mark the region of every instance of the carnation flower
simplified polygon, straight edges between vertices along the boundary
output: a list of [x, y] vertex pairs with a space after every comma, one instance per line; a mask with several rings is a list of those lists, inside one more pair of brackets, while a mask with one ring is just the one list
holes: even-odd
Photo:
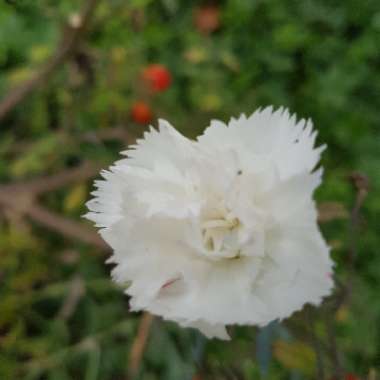
[[263, 326], [274, 320], [286, 318], [307, 303], [317, 305], [333, 288], [331, 273], [333, 264], [329, 256], [329, 249], [321, 235], [316, 221], [317, 213], [312, 194], [321, 181], [322, 169], [315, 168], [325, 147], [314, 147], [317, 134], [313, 129], [311, 121], [298, 120], [282, 108], [275, 111], [271, 107], [257, 111], [248, 118], [243, 114], [238, 119], [232, 118], [228, 124], [215, 120], [195, 142], [178, 133], [167, 121], [159, 120], [159, 131], [152, 128], [128, 150], [121, 153], [128, 157], [116, 162], [109, 170], [101, 173], [105, 180], [95, 181], [94, 199], [87, 203], [90, 212], [85, 216], [96, 223], [102, 237], [114, 249], [110, 262], [116, 264], [111, 275], [117, 283], [125, 285], [132, 311], [145, 310], [182, 325], [197, 328], [207, 336], [228, 339], [226, 325], [238, 324]]

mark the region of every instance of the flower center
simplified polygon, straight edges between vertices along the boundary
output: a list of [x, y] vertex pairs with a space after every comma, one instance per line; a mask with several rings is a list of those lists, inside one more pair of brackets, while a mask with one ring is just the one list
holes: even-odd
[[224, 217], [212, 218], [205, 220], [201, 225], [203, 244], [205, 250], [211, 254], [216, 256], [219, 258], [223, 257], [228, 258], [234, 258], [239, 256], [238, 240], [238, 236], [237, 234], [240, 226], [240, 222], [237, 218], [228, 214]]

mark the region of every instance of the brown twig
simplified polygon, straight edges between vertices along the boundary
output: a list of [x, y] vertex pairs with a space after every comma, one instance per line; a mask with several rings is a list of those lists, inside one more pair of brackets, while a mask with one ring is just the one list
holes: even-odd
[[84, 141], [94, 142], [98, 142], [110, 140], [118, 140], [126, 145], [127, 145], [136, 138], [130, 134], [125, 126], [118, 126], [111, 128], [107, 128], [95, 131], [84, 133], [80, 138]]
[[54, 231], [55, 231], [68, 238], [78, 240], [93, 246], [102, 251], [108, 251], [109, 247], [93, 229], [81, 223], [68, 219], [50, 211], [47, 209], [37, 204], [33, 204], [25, 210], [25, 213], [34, 221]]
[[320, 341], [315, 333], [315, 310], [312, 306], [308, 305], [305, 310], [305, 314], [308, 333], [310, 337], [310, 341], [313, 347], [316, 357], [317, 371], [317, 380], [325, 380], [325, 370], [323, 357], [322, 350], [322, 345]]
[[78, 274], [71, 280], [68, 294], [63, 303], [57, 315], [57, 319], [67, 320], [72, 316], [76, 309], [79, 302], [85, 293], [86, 289], [85, 288], [85, 284], [82, 278]]
[[36, 200], [37, 196], [43, 193], [55, 190], [72, 182], [85, 180], [94, 176], [100, 170], [94, 165], [86, 163], [77, 168], [69, 169], [55, 175], [32, 180], [32, 181], [0, 186], [0, 205], [5, 209], [27, 216], [31, 219], [47, 228], [57, 232], [66, 237], [71, 239], [75, 239], [91, 245], [103, 251], [108, 251], [109, 247], [106, 244], [94, 230], [79, 222], [64, 217], [47, 209], [39, 204]]
[[349, 234], [350, 240], [348, 260], [350, 270], [353, 271], [356, 257], [357, 257], [357, 235], [360, 219], [360, 214], [361, 208], [368, 194], [369, 188], [369, 182], [368, 178], [364, 175], [359, 173], [352, 173], [349, 178], [354, 186], [356, 193], [355, 203], [351, 213], [349, 228], [350, 229]]
[[[101, 166], [89, 162], [85, 162], [76, 168], [66, 169], [54, 175], [34, 179], [27, 181], [22, 181], [0, 186], [0, 206], [7, 210], [16, 211], [20, 214], [26, 215], [34, 221], [68, 238], [78, 240], [94, 246], [103, 251], [108, 251], [109, 248], [94, 230], [81, 223], [71, 220], [49, 210], [39, 204], [36, 200], [39, 195], [56, 190], [71, 183], [86, 180], [96, 175], [99, 171]], [[111, 139], [121, 140], [127, 144], [133, 140], [130, 135], [123, 127], [115, 127], [115, 128], [84, 134], [79, 138], [83, 140], [90, 140], [101, 141]]]
[[338, 348], [336, 336], [335, 322], [334, 319], [335, 318], [334, 314], [326, 313], [325, 317], [325, 321], [327, 333], [328, 341], [328, 348], [330, 360], [332, 364], [334, 373], [334, 379], [339, 380], [344, 380], [344, 372], [339, 351]]
[[355, 262], [357, 255], [357, 242], [360, 219], [360, 210], [368, 194], [369, 188], [369, 182], [367, 177], [359, 173], [354, 173], [349, 176], [349, 179], [354, 186], [356, 193], [354, 205], [350, 215], [348, 230], [348, 240], [347, 271], [347, 279], [345, 283], [341, 284], [340, 294], [336, 298], [333, 307], [334, 314], [344, 303], [348, 302], [352, 292], [354, 276]]
[[128, 371], [131, 379], [134, 379], [138, 374], [140, 367], [141, 362], [143, 355], [147, 342], [154, 317], [154, 316], [146, 312], [142, 316], [139, 325], [138, 329], [137, 334], [132, 344], [131, 351], [130, 349], [129, 366]]
[[34, 179], [27, 181], [17, 182], [7, 185], [0, 186], [0, 192], [16, 193], [25, 192], [35, 197], [41, 194], [53, 191], [73, 182], [77, 182], [88, 179], [96, 175], [99, 171], [101, 167], [100, 165], [95, 165], [87, 161], [77, 167], [66, 169], [54, 175]]
[[335, 324], [334, 317], [337, 311], [341, 306], [349, 301], [352, 293], [355, 270], [355, 262], [357, 255], [357, 246], [358, 232], [360, 220], [360, 210], [368, 194], [369, 188], [369, 183], [368, 179], [365, 175], [358, 173], [352, 173], [348, 178], [354, 186], [356, 193], [354, 205], [350, 217], [348, 232], [348, 238], [349, 242], [348, 246], [347, 265], [347, 278], [345, 282], [341, 284], [340, 291], [332, 301], [331, 307], [326, 314], [326, 325], [329, 342], [329, 348], [330, 356], [334, 371], [334, 375], [337, 380], [344, 380], [344, 373], [340, 355], [338, 349], [336, 338]]
[[10, 194], [0, 193], [0, 204], [7, 209], [26, 215], [39, 224], [60, 234], [70, 239], [78, 240], [91, 245], [103, 251], [110, 250], [107, 245], [94, 230], [79, 222], [68, 219], [46, 209], [30, 199], [19, 196], [13, 196]]
[[97, 3], [97, 0], [87, 0], [84, 5], [75, 25], [68, 26], [63, 34], [63, 35], [60, 43], [55, 53], [37, 73], [33, 77], [12, 90], [10, 92], [0, 103], [0, 121], [30, 94], [33, 90], [41, 85], [43, 85], [59, 66], [74, 52], [76, 47], [87, 27]]
[[349, 214], [345, 208], [341, 203], [335, 202], [324, 202], [318, 205], [318, 222], [321, 223], [325, 223], [333, 220], [342, 219], [347, 219], [349, 216]]
[[20, 374], [23, 375], [33, 373], [41, 374], [48, 369], [58, 367], [67, 356], [68, 354], [72, 354], [72, 355], [85, 352], [90, 352], [98, 349], [99, 345], [104, 339], [119, 335], [126, 336], [130, 325], [130, 321], [124, 319], [123, 321], [117, 324], [113, 325], [109, 328], [88, 336], [73, 345], [62, 348], [60, 350], [53, 352], [46, 356], [40, 357], [24, 362], [19, 368]]
[[[132, 143], [137, 139], [130, 133], [125, 125], [121, 125], [115, 127], [102, 129], [86, 132], [82, 134], [74, 135], [68, 135], [66, 131], [56, 131], [56, 135], [60, 137], [60, 140], [68, 144], [78, 142], [82, 142], [98, 144], [102, 144], [103, 142], [113, 140], [118, 141], [126, 146]], [[14, 142], [12, 146], [7, 150], [7, 153], [14, 154], [21, 154], [28, 150], [33, 149], [33, 144], [29, 141], [24, 141], [20, 141]]]

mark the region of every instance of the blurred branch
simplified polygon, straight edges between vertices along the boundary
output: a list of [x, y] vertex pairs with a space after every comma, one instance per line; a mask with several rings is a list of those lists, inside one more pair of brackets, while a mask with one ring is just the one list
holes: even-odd
[[6, 185], [0, 187], [0, 192], [18, 193], [22, 192], [26, 192], [34, 197], [44, 193], [56, 190], [72, 182], [79, 182], [83, 180], [86, 180], [96, 175], [99, 171], [101, 167], [100, 165], [95, 165], [89, 162], [85, 162], [77, 167], [63, 170], [57, 174], [45, 177], [42, 177], [28, 181], [18, 182]]
[[130, 325], [130, 320], [123, 320], [123, 321], [107, 329], [86, 337], [74, 345], [64, 348], [45, 357], [29, 360], [19, 368], [21, 373], [26, 373], [29, 375], [34, 374], [33, 378], [36, 378], [44, 372], [45, 370], [57, 367], [63, 362], [68, 355], [73, 355], [84, 352], [90, 352], [98, 349], [99, 344], [106, 338], [120, 334], [124, 334], [129, 331]]
[[98, 143], [103, 141], [114, 140], [118, 140], [126, 145], [127, 145], [136, 139], [135, 137], [130, 134], [125, 126], [118, 126], [116, 127], [110, 128], [89, 132], [86, 133], [81, 136], [81, 140], [85, 141]]
[[44, 207], [34, 204], [26, 209], [25, 212], [32, 220], [50, 229], [55, 231], [68, 238], [78, 240], [93, 246], [103, 251], [109, 250], [108, 246], [100, 236], [91, 228], [78, 222], [68, 219], [50, 211]]
[[305, 312], [306, 321], [311, 343], [316, 356], [317, 372], [317, 380], [321, 380], [325, 379], [325, 370], [322, 351], [322, 345], [315, 332], [315, 310], [311, 305], [307, 305]]
[[318, 205], [318, 221], [319, 223], [323, 223], [338, 219], [347, 219], [349, 215], [348, 211], [345, 208], [343, 204], [336, 202], [324, 202]]
[[339, 380], [344, 380], [344, 372], [339, 351], [338, 350], [336, 337], [335, 320], [334, 322], [335, 314], [325, 313], [325, 322], [327, 331], [329, 355], [331, 362], [333, 366], [334, 375], [334, 379]]
[[68, 238], [78, 240], [91, 245], [103, 251], [110, 250], [107, 245], [93, 229], [79, 222], [69, 219], [51, 211], [39, 204], [36, 200], [37, 196], [43, 193], [55, 190], [75, 181], [82, 181], [92, 177], [98, 172], [99, 168], [86, 162], [77, 168], [69, 169], [63, 171], [55, 175], [9, 185], [0, 186], [0, 206], [6, 210], [16, 212], [22, 215], [26, 215], [31, 219], [47, 228], [55, 231]]
[[356, 193], [355, 203], [351, 213], [349, 229], [350, 229], [349, 234], [350, 240], [348, 260], [350, 270], [353, 271], [354, 267], [354, 263], [357, 255], [357, 237], [358, 229], [360, 221], [360, 212], [363, 204], [368, 194], [369, 188], [369, 182], [368, 178], [364, 175], [359, 173], [352, 173], [349, 178], [354, 186]]
[[87, 0], [84, 4], [82, 10], [76, 19], [76, 22], [64, 28], [60, 43], [52, 57], [44, 65], [33, 77], [12, 90], [10, 92], [0, 103], [0, 121], [30, 94], [36, 88], [45, 83], [54, 72], [65, 60], [71, 56], [86, 30], [95, 8], [98, 0]]
[[348, 178], [352, 183], [355, 189], [356, 193], [354, 204], [350, 216], [348, 231], [348, 239], [347, 272], [348, 272], [346, 281], [340, 285], [340, 290], [332, 301], [331, 307], [326, 314], [325, 319], [328, 337], [330, 358], [334, 369], [334, 375], [337, 380], [344, 380], [344, 373], [340, 355], [337, 344], [336, 337], [335, 321], [334, 320], [337, 310], [344, 304], [348, 302], [351, 296], [353, 287], [353, 283], [355, 272], [355, 261], [358, 253], [357, 244], [360, 220], [360, 214], [361, 208], [368, 194], [369, 188], [369, 181], [367, 177], [360, 173], [352, 173]]
[[[90, 162], [85, 162], [77, 167], [63, 170], [56, 174], [26, 181], [22, 181], [0, 186], [0, 207], [8, 211], [15, 211], [21, 215], [25, 215], [34, 221], [68, 238], [78, 240], [91, 245], [103, 251], [108, 251], [109, 248], [95, 231], [91, 228], [81, 223], [72, 220], [53, 212], [42, 206], [35, 200], [38, 196], [61, 188], [71, 183], [83, 181], [93, 177], [98, 173], [101, 168], [100, 164], [94, 164]], [[109, 129], [85, 133], [78, 138], [83, 141], [101, 142], [107, 140], [119, 140], [127, 145], [135, 139], [122, 126]], [[61, 137], [64, 139], [64, 132]]]
[[86, 290], [84, 280], [77, 274], [70, 282], [69, 292], [62, 305], [58, 313], [57, 318], [65, 320], [69, 319], [74, 312], [80, 300], [84, 295]]
[[[126, 146], [132, 143], [136, 140], [136, 136], [134, 136], [127, 130], [127, 126], [123, 125], [91, 131], [76, 135], [70, 134], [70, 135], [64, 130], [56, 131], [55, 134], [57, 136], [63, 141], [68, 144], [75, 142], [81, 142], [97, 144], [101, 144], [106, 141], [110, 141], [114, 140], [119, 142]], [[29, 141], [23, 141], [21, 140], [13, 143], [12, 147], [9, 148], [8, 152], [12, 154], [21, 154], [33, 148], [33, 144]]]
[[355, 261], [357, 256], [357, 244], [360, 220], [360, 214], [361, 208], [368, 194], [369, 188], [369, 180], [365, 175], [358, 173], [352, 173], [348, 178], [352, 183], [355, 189], [356, 193], [354, 204], [350, 216], [348, 231], [348, 244], [347, 267], [348, 274], [346, 282], [341, 285], [341, 290], [335, 300], [333, 307], [334, 314], [351, 296], [353, 285]]
[[138, 329], [137, 334], [132, 344], [130, 352], [129, 365], [128, 371], [131, 379], [134, 379], [137, 375], [139, 371], [141, 362], [143, 355], [147, 342], [154, 317], [154, 316], [146, 312], [141, 317]]

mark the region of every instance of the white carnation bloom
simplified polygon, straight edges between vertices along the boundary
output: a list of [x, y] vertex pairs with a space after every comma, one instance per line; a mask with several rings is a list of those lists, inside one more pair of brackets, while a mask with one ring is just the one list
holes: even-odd
[[176, 131], [167, 121], [159, 120], [159, 131], [152, 129], [129, 150], [122, 153], [128, 157], [117, 162], [107, 171], [102, 172], [103, 180], [95, 182], [97, 190], [93, 192], [94, 199], [87, 203], [90, 212], [85, 216], [101, 227], [100, 234], [115, 252], [110, 261], [116, 264], [112, 279], [121, 284], [131, 284], [125, 291], [131, 298], [130, 305], [133, 310], [145, 310], [186, 326], [198, 328], [207, 336], [228, 339], [225, 326], [231, 324], [263, 326], [273, 320], [287, 317], [307, 303], [319, 304], [322, 298], [330, 293], [333, 286], [330, 274], [333, 265], [329, 255], [329, 249], [321, 235], [316, 222], [317, 213], [312, 194], [321, 181], [322, 169], [314, 171], [324, 147], [313, 148], [317, 133], [313, 132], [311, 121], [299, 121], [286, 110], [268, 108], [257, 111], [249, 117], [232, 118], [228, 124], [215, 120], [196, 141], [189, 140]]

